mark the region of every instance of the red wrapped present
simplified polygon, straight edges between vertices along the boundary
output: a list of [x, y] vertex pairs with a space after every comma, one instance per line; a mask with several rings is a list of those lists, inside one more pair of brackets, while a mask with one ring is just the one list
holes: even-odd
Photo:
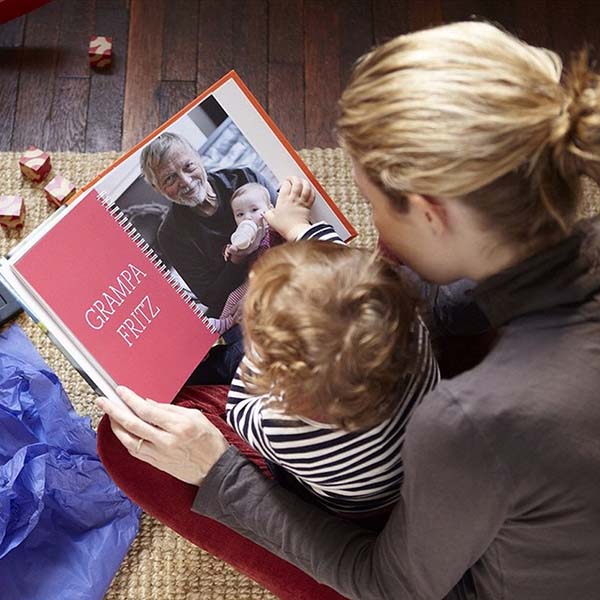
[[112, 60], [112, 37], [100, 36], [91, 36], [89, 47], [89, 58], [91, 66], [97, 68], [103, 68], [110, 65]]
[[22, 174], [29, 179], [37, 183], [43, 181], [51, 170], [51, 163], [49, 154], [33, 146], [32, 146], [19, 158], [19, 164]]
[[76, 192], [76, 187], [65, 178], [60, 175], [56, 175], [44, 188], [44, 190], [47, 200], [54, 205], [58, 207], [67, 202]]
[[26, 208], [24, 200], [21, 196], [13, 195], [2, 195], [0, 198], [0, 225], [4, 228], [22, 228], [23, 226], [26, 212]]

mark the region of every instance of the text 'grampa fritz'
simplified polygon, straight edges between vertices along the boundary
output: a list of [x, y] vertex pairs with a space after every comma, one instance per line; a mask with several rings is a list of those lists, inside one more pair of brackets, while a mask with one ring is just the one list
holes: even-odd
[[[108, 290], [103, 292], [100, 298], [94, 301], [90, 307], [85, 311], [85, 320], [89, 327], [95, 330], [99, 330], [103, 328], [127, 298], [147, 275], [140, 269], [130, 263], [125, 270], [121, 271], [117, 277], [114, 285], [109, 285]], [[118, 326], [116, 331], [130, 348], [147, 328], [152, 321], [160, 312], [160, 308], [152, 304], [147, 294]]]

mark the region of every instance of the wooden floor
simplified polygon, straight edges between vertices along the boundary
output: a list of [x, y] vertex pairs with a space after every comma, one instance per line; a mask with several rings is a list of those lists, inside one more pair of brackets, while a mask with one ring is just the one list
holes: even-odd
[[[236, 69], [296, 148], [335, 145], [334, 125], [336, 101], [347, 80], [353, 62], [372, 45], [396, 35], [425, 26], [477, 16], [493, 20], [532, 43], [555, 48], [564, 57], [587, 41], [593, 47], [600, 47], [600, 2], [587, 0], [143, 0], [56, 0], [27, 16], [0, 26], [0, 150], [22, 150], [32, 144], [50, 151], [65, 150], [87, 152], [127, 149], [230, 69]], [[115, 64], [106, 72], [91, 72], [87, 60], [87, 44], [91, 33], [113, 36]]]

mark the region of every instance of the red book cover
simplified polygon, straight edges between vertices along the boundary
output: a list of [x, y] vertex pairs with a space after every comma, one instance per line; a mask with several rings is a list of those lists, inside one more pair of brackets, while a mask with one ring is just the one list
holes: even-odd
[[95, 190], [90, 190], [87, 196], [60, 220], [15, 263], [15, 269], [84, 348], [118, 385], [125, 385], [143, 396], [162, 402], [170, 402], [202, 359], [217, 337], [205, 323], [203, 315], [193, 302], [170, 278], [168, 270], [163, 267], [151, 250], [138, 246], [122, 221], [103, 202]]
[[114, 387], [121, 383], [143, 396], [169, 403], [215, 341], [214, 327], [227, 340], [237, 333], [223, 307], [230, 306], [230, 296], [240, 301], [240, 291], [250, 262], [235, 264], [223, 254], [240, 224], [232, 209], [233, 198], [253, 193], [264, 208], [277, 203], [277, 191], [284, 180], [292, 175], [309, 180], [317, 196], [311, 211], [312, 222], [328, 221], [345, 242], [356, 236], [355, 230], [234, 71], [230, 72], [100, 173], [58, 209], [57, 213], [0, 261], [0, 274], [24, 307], [79, 370], [102, 394], [118, 402]]

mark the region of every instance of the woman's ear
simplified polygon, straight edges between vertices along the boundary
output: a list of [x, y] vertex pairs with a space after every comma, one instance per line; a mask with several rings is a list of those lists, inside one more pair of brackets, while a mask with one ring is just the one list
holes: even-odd
[[448, 217], [444, 201], [435, 197], [412, 193], [407, 194], [410, 209], [415, 211], [425, 226], [430, 228], [431, 232], [435, 235], [441, 235], [448, 229]]

